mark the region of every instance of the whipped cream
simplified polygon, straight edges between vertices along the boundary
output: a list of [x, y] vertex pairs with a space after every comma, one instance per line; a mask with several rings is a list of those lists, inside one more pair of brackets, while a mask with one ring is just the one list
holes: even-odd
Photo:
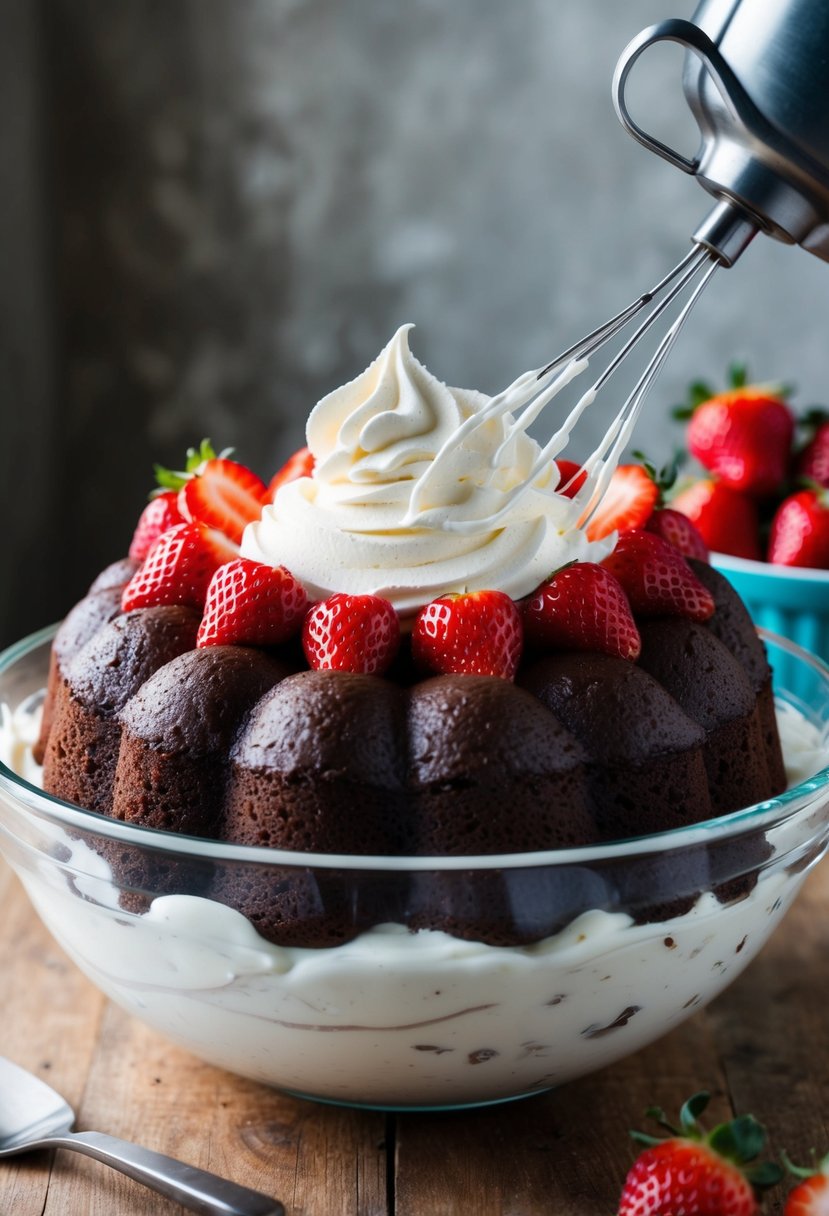
[[[599, 560], [609, 551], [612, 541], [589, 542], [581, 525], [588, 496], [594, 492], [600, 468], [594, 460], [587, 486], [575, 500], [556, 492], [560, 477], [554, 457], [565, 445], [577, 411], [544, 449], [524, 431], [528, 420], [517, 420], [510, 410], [532, 404], [532, 415], [587, 365], [574, 361], [550, 384], [531, 371], [496, 398], [442, 384], [410, 352], [408, 338], [410, 326], [402, 326], [365, 373], [320, 400], [307, 423], [307, 442], [315, 460], [314, 474], [283, 485], [257, 521], [247, 526], [240, 549], [245, 558], [288, 567], [314, 599], [338, 592], [382, 595], [405, 617], [439, 595], [494, 588], [518, 599], [532, 591], [554, 571], [572, 560]], [[586, 393], [577, 413], [590, 402]]]

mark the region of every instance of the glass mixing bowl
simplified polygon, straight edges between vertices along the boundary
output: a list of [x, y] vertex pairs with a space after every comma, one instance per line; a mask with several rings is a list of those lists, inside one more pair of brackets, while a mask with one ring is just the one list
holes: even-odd
[[[823, 855], [829, 835], [829, 667], [788, 641], [766, 635], [771, 663], [795, 675], [796, 692], [779, 682], [776, 691], [787, 748], [800, 776], [784, 795], [703, 825], [612, 844], [541, 853], [461, 858], [392, 858], [298, 854], [185, 837], [124, 825], [42, 794], [28, 749], [47, 672], [50, 630], [12, 646], [0, 661], [0, 845], [55, 939], [96, 985], [121, 1006], [203, 1059], [248, 1077], [315, 1099], [390, 1109], [443, 1108], [490, 1103], [539, 1092], [606, 1065], [663, 1035], [717, 995], [755, 956], [790, 905], [810, 867]], [[240, 891], [285, 908], [287, 943], [268, 942], [232, 904]], [[300, 945], [304, 925], [329, 925], [333, 944], [318, 949]]]

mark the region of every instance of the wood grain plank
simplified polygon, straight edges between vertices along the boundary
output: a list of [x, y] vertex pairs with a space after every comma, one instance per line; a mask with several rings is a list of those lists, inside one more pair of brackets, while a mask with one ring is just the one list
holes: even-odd
[[[0, 858], [0, 1027], [0, 1053], [27, 1067], [60, 1090], [74, 1106], [80, 1101], [96, 1042], [104, 998], [65, 957], [39, 921], [17, 879]], [[0, 1170], [0, 1213], [12, 1213], [16, 1216], [41, 1216], [49, 1184], [50, 1155], [40, 1154], [7, 1162]]]
[[[330, 1213], [379, 1215], [386, 1212], [383, 1119], [380, 1115], [320, 1107], [281, 1094], [198, 1061], [110, 1004], [106, 1009], [78, 1120], [78, 1126], [106, 1130], [209, 1170], [281, 1199], [291, 1216], [326, 1216]], [[158, 1196], [98, 1164], [59, 1154], [44, 1216], [81, 1212], [86, 1216], [156, 1216], [161, 1202]]]
[[[752, 1111], [768, 1128], [770, 1149], [777, 1154], [783, 1148], [795, 1162], [809, 1164], [813, 1148], [822, 1157], [829, 1149], [829, 950], [829, 868], [824, 864], [813, 872], [787, 918], [784, 929], [773, 937], [750, 970], [750, 983], [734, 985], [727, 998], [711, 1007], [712, 1026], [724, 1060], [730, 1096], [737, 1111]], [[786, 1186], [768, 1196], [763, 1210], [772, 1216], [782, 1213]]]

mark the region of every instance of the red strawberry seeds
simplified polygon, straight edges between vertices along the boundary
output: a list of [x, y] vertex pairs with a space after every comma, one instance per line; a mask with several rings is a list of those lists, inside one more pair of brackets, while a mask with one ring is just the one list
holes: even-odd
[[150, 550], [144, 563], [124, 588], [121, 607], [124, 612], [139, 608], [173, 604], [185, 604], [201, 608], [204, 603], [207, 589], [214, 572], [220, 565], [237, 557], [239, 551], [223, 535], [197, 522], [179, 524], [163, 533]]
[[129, 557], [135, 560], [143, 561], [154, 543], [162, 533], [179, 524], [185, 522], [178, 508], [178, 496], [175, 491], [170, 490], [155, 494], [144, 509], [139, 519], [129, 547]]
[[310, 667], [317, 670], [335, 670], [369, 674], [382, 674], [391, 664], [399, 648], [400, 632], [398, 616], [392, 604], [380, 596], [336, 594], [313, 606], [307, 613], [302, 632], [302, 645]]
[[781, 1175], [780, 1168], [769, 1162], [752, 1165], [764, 1146], [765, 1130], [752, 1116], [744, 1116], [720, 1125], [706, 1135], [697, 1120], [706, 1106], [710, 1095], [699, 1092], [682, 1107], [679, 1129], [665, 1122], [664, 1113], [655, 1108], [647, 1112], [672, 1134], [670, 1138], [661, 1140], [641, 1133], [632, 1133], [635, 1139], [646, 1146], [628, 1173], [620, 1200], [617, 1216], [755, 1216], [759, 1211], [757, 1191], [777, 1183]]
[[424, 607], [417, 615], [412, 634], [412, 652], [415, 662], [424, 669], [439, 673], [473, 674], [498, 676], [510, 680], [514, 678], [522, 652], [523, 631], [520, 611], [512, 599], [503, 592], [492, 590], [483, 590], [464, 594], [440, 597]]
[[677, 615], [699, 621], [707, 620], [713, 615], [715, 608], [713, 597], [695, 575], [681, 553], [661, 537], [647, 531], [633, 530], [620, 535], [614, 550], [602, 563], [621, 583], [630, 602], [634, 614], [644, 616]]
[[308, 601], [304, 588], [285, 567], [270, 567], [241, 557], [217, 567], [207, 589], [203, 618], [197, 634], [197, 646], [232, 644], [262, 646], [277, 645], [300, 631]]
[[526, 642], [545, 649], [570, 649], [598, 651], [635, 661], [641, 650], [641, 641], [627, 597], [619, 581], [603, 566], [587, 562], [570, 564], [557, 572], [521, 604]]
[[708, 562], [710, 555], [710, 551], [700, 531], [688, 516], [674, 509], [666, 507], [654, 511], [645, 525], [645, 530], [655, 533], [673, 545], [684, 556]]

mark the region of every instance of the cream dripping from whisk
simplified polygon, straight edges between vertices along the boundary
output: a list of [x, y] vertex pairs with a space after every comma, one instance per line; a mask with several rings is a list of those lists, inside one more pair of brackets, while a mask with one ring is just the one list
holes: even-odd
[[[535, 398], [540, 387], [537, 372], [528, 373], [496, 399], [468, 390], [449, 388], [433, 376], [409, 351], [409, 326], [402, 326], [364, 374], [320, 400], [307, 423], [307, 441], [316, 461], [313, 474], [282, 486], [259, 520], [246, 528], [241, 554], [254, 560], [287, 566], [315, 599], [337, 592], [383, 595], [405, 616], [442, 594], [496, 587], [517, 599], [529, 593], [558, 567], [573, 560], [599, 560], [611, 547], [606, 541], [590, 543], [579, 523], [585, 507], [584, 492], [575, 501], [555, 491], [560, 480], [554, 458], [525, 432], [526, 419], [517, 420], [506, 407]], [[587, 365], [583, 361], [553, 383], [554, 391]], [[568, 436], [561, 430], [559, 451]]]

